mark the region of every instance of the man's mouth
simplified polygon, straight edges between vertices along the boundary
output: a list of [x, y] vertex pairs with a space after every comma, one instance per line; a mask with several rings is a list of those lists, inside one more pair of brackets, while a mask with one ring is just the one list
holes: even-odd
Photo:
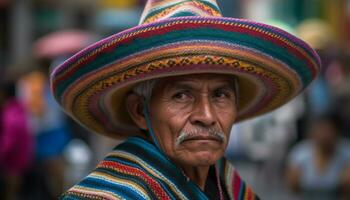
[[183, 140], [184, 143], [184, 141], [199, 140], [212, 140], [220, 142], [222, 142], [224, 141], [220, 138], [215, 136], [207, 135], [199, 135], [195, 136], [189, 137]]
[[207, 141], [223, 143], [225, 142], [226, 138], [224, 134], [222, 132], [218, 131], [198, 132], [200, 131], [193, 132], [187, 131], [183, 131], [177, 139], [176, 141], [176, 145], [179, 145], [183, 143], [183, 142], [198, 141]]

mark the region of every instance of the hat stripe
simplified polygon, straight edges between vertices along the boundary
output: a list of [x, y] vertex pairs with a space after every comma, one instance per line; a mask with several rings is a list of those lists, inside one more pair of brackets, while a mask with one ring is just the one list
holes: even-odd
[[269, 25], [256, 22], [257, 23], [252, 24], [252, 22], [248, 20], [241, 19], [239, 20], [242, 25], [245, 25], [250, 27], [249, 29], [254, 31], [257, 30], [253, 27], [258, 27], [258, 32], [262, 32], [269, 35], [274, 35], [274, 37], [279, 39], [288, 44], [294, 48], [301, 48], [311, 57], [316, 60], [317, 65], [320, 65], [321, 63], [320, 59], [315, 51], [311, 48], [306, 43], [287, 32], [281, 29], [276, 28]]
[[[118, 35], [120, 34], [116, 35], [106, 39], [105, 41], [110, 42], [105, 44], [103, 40], [99, 43], [89, 48], [82, 53], [88, 53], [88, 56], [83, 57], [81, 60], [81, 56], [78, 54], [71, 59], [64, 63], [63, 65], [70, 66], [80, 64], [83, 59], [91, 57], [89, 54], [90, 51], [90, 55], [96, 55], [94, 54], [101, 53], [105, 53], [101, 51], [106, 51], [106, 48], [115, 48], [115, 45], [121, 44], [125, 41], [126, 43], [125, 38], [130, 38], [130, 34], [126, 33]], [[146, 31], [150, 31], [150, 28], [146, 26], [144, 29], [139, 30], [135, 31], [132, 35], [140, 34]], [[58, 75], [60, 71], [63, 71], [64, 67], [60, 67], [61, 70], [58, 70], [54, 72], [57, 76]], [[244, 26], [244, 28], [250, 28], [254, 30], [252, 31], [257, 31], [257, 28]], [[160, 23], [160, 27], [157, 28], [163, 28], [164, 30], [164, 25]], [[242, 26], [244, 25], [238, 24], [230, 24], [233, 25], [238, 26]], [[112, 39], [114, 38], [118, 38], [118, 40], [116, 41]], [[199, 23], [200, 23], [204, 20], [202, 19], [200, 20]], [[275, 38], [280, 39], [278, 35]], [[152, 30], [156, 30], [156, 28], [152, 28]], [[268, 32], [264, 32], [265, 34], [269, 34]], [[294, 47], [294, 45], [293, 44], [289, 44], [289, 45], [293, 45], [292, 47]], [[237, 20], [241, 22], [243, 20]], [[285, 42], [285, 39], [283, 39], [283, 42]], [[223, 21], [222, 23], [218, 22], [223, 25]], [[149, 34], [154, 34], [153, 32]], [[124, 41], [120, 41], [123, 40], [124, 38]], [[224, 24], [224, 25], [228, 25], [226, 24]], [[79, 59], [78, 61], [76, 60]]]
[[162, 19], [167, 19], [179, 16], [186, 16], [185, 13], [189, 13], [192, 15], [186, 15], [189, 16], [194, 16], [221, 17], [221, 12], [217, 5], [212, 3], [213, 2], [198, 1], [186, 0], [187, 1], [182, 1], [171, 5], [167, 4], [163, 7], [158, 6], [154, 9], [143, 11], [148, 14], [144, 16], [143, 20], [140, 21], [140, 24], [144, 24], [153, 22]]
[[[249, 27], [248, 27], [249, 28], [255, 30], [254, 26], [253, 28]], [[143, 30], [139, 30], [141, 31], [137, 31], [140, 32], [145, 32]], [[239, 25], [235, 24], [237, 26], [242, 26], [238, 24]], [[110, 44], [108, 45], [112, 47], [112, 45]], [[99, 45], [99, 46], [103, 46], [101, 45], [103, 44]], [[111, 42], [114, 43], [115, 45], [115, 42]], [[162, 28], [161, 26], [160, 28]], [[245, 28], [247, 28], [246, 26]], [[278, 37], [277, 35], [276, 37]], [[146, 29], [147, 29], [147, 28], [146, 27]], [[266, 34], [266, 33], [265, 32], [265, 34]], [[134, 35], [135, 35], [135, 34], [134, 33]]]
[[[103, 56], [102, 54], [98, 60], [93, 58], [98, 55], [91, 56], [86, 61], [80, 64], [88, 63], [90, 64], [82, 68], [76, 67], [77, 71], [73, 70], [69, 70], [67, 74], [61, 78], [57, 77], [57, 81], [65, 79], [66, 84], [60, 84], [62, 88], [58, 88], [57, 96], [61, 96], [61, 91], [70, 84], [72, 80], [84, 74], [88, 71], [93, 71], [97, 66], [104, 65], [127, 55], [130, 55], [137, 51], [145, 50], [141, 48], [146, 48], [150, 46], [155, 46], [155, 41], [170, 41], [178, 38], [178, 36], [184, 36], [188, 35], [187, 37], [183, 37], [180, 39], [185, 40], [190, 39], [190, 37], [194, 37], [198, 38], [198, 36], [203, 37], [203, 39], [211, 39], [210, 36], [217, 38], [222, 34], [223, 41], [230, 41], [233, 43], [248, 42], [251, 46], [274, 56], [283, 58], [282, 60], [288, 64], [295, 67], [295, 69], [299, 74], [303, 74], [304, 72], [302, 68], [307, 69], [305, 78], [303, 75], [303, 78], [304, 85], [309, 82], [314, 75], [316, 70], [315, 67], [308, 69], [308, 66], [316, 65], [309, 62], [311, 60], [306, 59], [307, 64], [304, 63], [299, 59], [289, 53], [292, 52], [305, 60], [305, 56], [294, 48], [292, 48], [282, 41], [270, 35], [266, 35], [267, 33], [256, 34], [256, 29], [255, 32], [248, 29], [250, 27], [239, 26], [229, 29], [222, 25], [218, 27], [211, 24], [213, 28], [208, 27], [199, 29], [196, 29], [195, 34], [192, 30], [184, 28], [190, 28], [187, 26], [178, 26], [172, 27], [173, 32], [167, 33], [166, 37], [162, 36], [168, 31], [167, 28], [163, 28], [164, 30], [157, 30], [146, 32], [149, 34], [140, 34], [133, 46], [132, 43], [125, 47], [125, 41], [121, 41], [116, 48], [111, 45], [108, 50], [115, 48], [115, 52], [107, 54], [106, 51], [106, 47], [101, 53], [105, 53]], [[286, 49], [279, 47], [284, 44], [288, 51]], [[228, 36], [226, 31], [232, 31], [229, 36]], [[123, 47], [124, 52], [117, 51]], [[199, 24], [190, 24], [192, 27]], [[262, 37], [264, 40], [257, 38], [258, 36]], [[222, 31], [216, 28], [218, 28], [226, 30]], [[310, 76], [309, 72], [310, 70], [312, 74]], [[268, 42], [272, 40], [274, 43]], [[276, 46], [276, 42], [279, 46]]]

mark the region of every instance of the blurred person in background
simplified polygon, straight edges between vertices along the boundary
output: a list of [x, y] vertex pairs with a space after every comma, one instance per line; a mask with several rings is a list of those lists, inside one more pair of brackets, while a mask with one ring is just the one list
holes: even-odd
[[16, 84], [14, 80], [4, 80], [5, 75], [0, 82], [0, 183], [2, 180], [1, 195], [2, 199], [9, 200], [21, 199], [19, 194], [21, 189], [22, 181], [22, 177], [25, 173], [32, 163], [34, 155], [34, 140], [30, 132], [27, 113], [23, 105], [16, 97]]
[[337, 110], [343, 125], [342, 133], [346, 138], [350, 138], [350, 51], [349, 47], [340, 48], [338, 58], [332, 65], [332, 69], [328, 73], [329, 79], [333, 81], [331, 85], [332, 90], [332, 94], [334, 97], [334, 106], [336, 110]]
[[64, 185], [64, 175], [65, 163], [63, 157], [63, 152], [71, 137], [71, 134], [65, 120], [65, 116], [54, 100], [50, 92], [49, 83], [49, 62], [44, 60], [39, 63], [38, 68], [23, 76], [19, 83], [19, 94], [29, 112], [31, 128], [35, 137], [36, 144], [35, 153], [35, 164], [33, 173], [34, 179], [38, 183], [28, 185], [28, 188], [37, 186], [40, 188], [33, 188], [27, 192], [39, 199], [55, 199], [62, 193]]
[[[73, 136], [71, 132], [72, 127], [67, 118], [54, 99], [50, 91], [49, 82], [49, 75], [56, 62], [77, 51], [86, 46], [93, 41], [95, 36], [93, 34], [77, 29], [68, 29], [47, 34], [36, 40], [32, 46], [33, 60], [34, 66], [31, 71], [24, 75], [19, 82], [19, 95], [25, 104], [29, 112], [30, 120], [30, 124], [36, 139], [35, 159], [36, 161], [30, 177], [35, 182], [34, 184], [28, 183], [26, 193], [30, 196], [36, 199], [55, 199], [62, 193], [66, 183], [66, 170], [69, 166], [66, 158], [67, 148], [73, 146], [69, 144]], [[86, 147], [82, 140], [74, 143]], [[81, 160], [88, 162], [85, 155], [80, 155]], [[70, 174], [69, 180], [77, 175]], [[87, 152], [82, 150], [78, 148], [78, 152]]]
[[341, 125], [338, 115], [332, 111], [315, 117], [312, 120], [309, 130], [309, 138], [294, 147], [289, 156], [286, 173], [286, 180], [291, 190], [301, 195], [302, 199], [313, 200], [325, 200], [350, 199], [350, 146], [341, 139]]

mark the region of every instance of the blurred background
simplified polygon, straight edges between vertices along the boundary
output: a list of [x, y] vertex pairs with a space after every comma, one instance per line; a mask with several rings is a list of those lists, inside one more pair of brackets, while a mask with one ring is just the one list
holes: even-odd
[[[0, 0], [0, 191], [1, 199], [55, 199], [64, 191], [90, 172], [99, 160], [119, 142], [89, 132], [68, 118], [58, 107], [50, 94], [48, 78], [51, 70], [65, 59], [86, 46], [102, 38], [137, 25], [146, 0]], [[234, 164], [241, 175], [253, 188], [262, 199], [350, 199], [350, 109], [350, 0], [217, 0], [224, 16], [251, 19], [279, 27], [302, 38], [315, 48], [321, 57], [323, 65], [321, 74], [305, 92], [283, 107], [265, 116], [235, 125], [232, 130], [227, 156]]]

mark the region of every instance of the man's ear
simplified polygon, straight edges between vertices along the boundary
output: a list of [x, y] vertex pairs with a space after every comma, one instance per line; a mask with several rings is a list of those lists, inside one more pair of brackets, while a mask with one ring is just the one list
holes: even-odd
[[136, 94], [131, 94], [127, 95], [126, 100], [126, 107], [129, 114], [132, 119], [137, 126], [141, 129], [146, 130], [148, 129], [147, 126], [146, 120], [143, 111], [144, 111], [143, 98]]

